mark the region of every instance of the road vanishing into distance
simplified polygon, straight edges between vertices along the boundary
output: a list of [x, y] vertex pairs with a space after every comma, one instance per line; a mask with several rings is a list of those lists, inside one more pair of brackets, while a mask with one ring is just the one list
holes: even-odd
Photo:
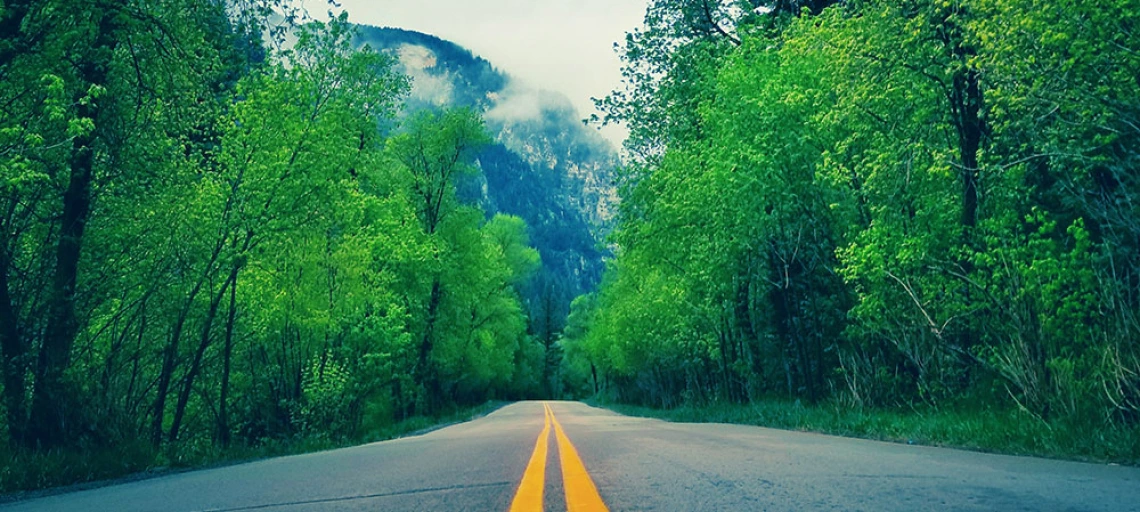
[[1067, 462], [850, 439], [754, 427], [717, 424], [680, 424], [624, 416], [575, 402], [523, 402], [506, 406], [483, 418], [412, 437], [355, 447], [178, 474], [1, 505], [0, 512], [131, 511], [562, 511], [766, 511], [859, 510], [1140, 511], [1140, 468]]

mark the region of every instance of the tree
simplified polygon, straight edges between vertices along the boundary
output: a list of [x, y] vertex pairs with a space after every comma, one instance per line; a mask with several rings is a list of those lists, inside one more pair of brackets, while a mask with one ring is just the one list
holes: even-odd
[[659, 405], [780, 394], [816, 400], [831, 397], [856, 406], [1000, 406], [1027, 412], [1045, 422], [1088, 422], [1112, 429], [1135, 420], [1137, 399], [1134, 298], [1133, 188], [1136, 95], [1131, 18], [1124, 4], [1034, 6], [1017, 0], [965, 0], [952, 2], [754, 3], [733, 10], [714, 2], [657, 2], [649, 9], [645, 30], [631, 34], [625, 47], [629, 87], [600, 102], [610, 118], [631, 123], [635, 161], [623, 182], [617, 256], [592, 307], [578, 310], [566, 341], [568, 367], [596, 367], [615, 397]]
[[[192, 112], [205, 112], [215, 105], [211, 88], [228, 80], [234, 61], [230, 26], [215, 21], [226, 18], [222, 7], [212, 2], [193, 10], [203, 23], [171, 25], [170, 19], [191, 1], [138, 6], [126, 1], [86, 5], [61, 11], [39, 2], [17, 2], [3, 13], [4, 34], [0, 62], [5, 81], [3, 94], [13, 116], [6, 116], [5, 131], [22, 148], [7, 158], [14, 173], [9, 196], [11, 208], [4, 227], [11, 241], [2, 260], [13, 328], [6, 330], [6, 378], [10, 382], [9, 410], [12, 433], [26, 444], [48, 447], [71, 443], [84, 424], [68, 374], [74, 345], [87, 326], [83, 310], [90, 291], [84, 273], [101, 267], [85, 263], [92, 227], [102, 214], [100, 199], [121, 193], [142, 174], [121, 171], [144, 157], [153, 157], [191, 129]], [[17, 397], [32, 353], [36, 360], [32, 374], [35, 384], [28, 410]], [[51, 251], [51, 263], [30, 274], [19, 270], [37, 259], [40, 251]], [[42, 237], [28, 238], [48, 226], [34, 223], [29, 215], [51, 219], [54, 224]], [[175, 60], [181, 60], [182, 67], [158, 69]], [[171, 103], [165, 111], [159, 108], [161, 94]], [[32, 92], [46, 85], [48, 94]], [[184, 97], [197, 97], [200, 101], [178, 101]], [[121, 143], [139, 135], [132, 145]], [[22, 427], [27, 410], [27, 429]]]
[[[389, 149], [411, 174], [411, 188], [419, 219], [426, 234], [434, 239], [437, 253], [448, 251], [447, 240], [436, 236], [441, 224], [459, 210], [455, 192], [455, 180], [461, 175], [476, 172], [472, 162], [479, 149], [489, 141], [481, 120], [473, 111], [466, 109], [438, 112], [424, 111], [408, 120], [404, 133], [392, 139]], [[436, 327], [444, 291], [438, 269], [432, 276], [426, 304], [417, 367], [418, 382], [428, 393], [428, 411], [432, 408], [431, 403], [440, 397], [440, 384], [430, 357], [436, 342]]]

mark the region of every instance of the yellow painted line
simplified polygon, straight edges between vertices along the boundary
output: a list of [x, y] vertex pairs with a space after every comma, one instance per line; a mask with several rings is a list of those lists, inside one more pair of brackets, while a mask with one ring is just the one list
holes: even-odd
[[553, 416], [547, 405], [544, 402], [544, 427], [538, 438], [533, 452], [523, 476], [522, 480], [510, 507], [510, 512], [543, 512], [543, 497], [545, 472], [548, 449], [548, 441], [551, 423]]
[[553, 423], [556, 435], [563, 477], [564, 489], [568, 512], [608, 512], [608, 508], [602, 500], [593, 481], [589, 475], [576, 450], [564, 432], [551, 409], [546, 405], [550, 419]]

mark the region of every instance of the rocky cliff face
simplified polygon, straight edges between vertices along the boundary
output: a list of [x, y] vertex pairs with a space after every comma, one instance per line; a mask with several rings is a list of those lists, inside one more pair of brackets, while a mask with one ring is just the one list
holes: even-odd
[[[398, 29], [362, 26], [355, 44], [390, 53], [398, 59], [401, 70], [413, 78], [413, 90], [408, 102], [409, 110], [466, 106], [482, 112], [495, 141], [479, 158], [482, 175], [460, 185], [460, 196], [480, 204], [489, 215], [499, 212], [520, 216], [530, 225], [532, 242], [542, 255], [544, 269], [527, 293], [533, 318], [563, 317], [572, 297], [592, 289], [602, 277], [604, 251], [603, 242], [616, 211], [617, 193], [612, 181], [618, 160], [616, 150], [592, 128], [584, 125], [568, 99], [561, 94], [527, 87], [462, 47], [430, 35]], [[543, 308], [557, 311], [536, 311]]]

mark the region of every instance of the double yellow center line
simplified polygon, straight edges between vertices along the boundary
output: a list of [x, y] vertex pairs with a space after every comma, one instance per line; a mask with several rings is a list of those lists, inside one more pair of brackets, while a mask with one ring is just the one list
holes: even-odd
[[571, 512], [585, 512], [608, 511], [577, 452], [554, 415], [549, 405], [544, 402], [544, 427], [538, 438], [533, 452], [511, 506], [510, 512], [543, 512], [543, 496], [549, 433], [553, 423], [557, 441], [567, 508]]

